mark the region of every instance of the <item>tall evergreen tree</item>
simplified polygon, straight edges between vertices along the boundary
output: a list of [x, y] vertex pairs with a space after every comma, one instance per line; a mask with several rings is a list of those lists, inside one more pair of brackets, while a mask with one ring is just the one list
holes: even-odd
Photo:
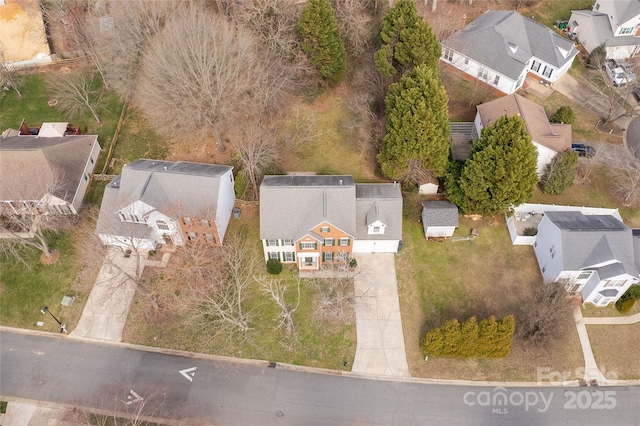
[[578, 161], [578, 154], [570, 148], [557, 154], [546, 167], [545, 173], [541, 179], [541, 185], [543, 192], [556, 195], [560, 194], [573, 185], [575, 176], [576, 168]]
[[380, 34], [382, 46], [375, 54], [375, 61], [379, 71], [384, 77], [391, 77], [398, 72], [402, 74], [414, 67], [423, 64], [434, 69], [438, 69], [438, 62], [441, 55], [441, 47], [429, 25], [417, 12], [414, 0], [398, 0], [396, 4], [388, 11], [383, 20], [383, 27]]
[[387, 117], [386, 132], [381, 150], [377, 157], [383, 173], [390, 178], [405, 180], [411, 179], [411, 174], [417, 170], [427, 171], [434, 176], [442, 176], [447, 167], [450, 147], [447, 102], [447, 95], [436, 71], [422, 64], [403, 76], [400, 81], [391, 85], [386, 100]]
[[503, 212], [513, 205], [517, 205], [529, 200], [533, 193], [533, 189], [538, 179], [537, 172], [537, 152], [521, 118], [517, 116], [503, 116], [482, 131], [481, 138], [475, 142], [471, 153], [455, 183], [448, 180], [449, 185], [456, 185], [459, 187], [446, 190], [454, 195], [452, 201], [457, 203], [465, 213], [474, 213], [486, 215]]
[[302, 12], [298, 24], [298, 29], [301, 39], [301, 48], [309, 57], [311, 62], [319, 72], [322, 77], [334, 84], [340, 83], [346, 67], [346, 53], [344, 44], [341, 38], [333, 8], [329, 0], [309, 0]]

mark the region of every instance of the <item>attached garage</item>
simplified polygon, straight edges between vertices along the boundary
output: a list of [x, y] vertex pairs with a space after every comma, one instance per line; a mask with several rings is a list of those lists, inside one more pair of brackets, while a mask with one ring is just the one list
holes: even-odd
[[399, 240], [355, 240], [353, 248], [353, 253], [396, 253], [398, 250]]

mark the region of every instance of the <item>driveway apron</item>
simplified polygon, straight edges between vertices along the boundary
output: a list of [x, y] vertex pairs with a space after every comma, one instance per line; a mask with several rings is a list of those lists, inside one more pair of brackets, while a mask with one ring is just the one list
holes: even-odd
[[71, 334], [76, 337], [116, 341], [122, 341], [122, 334], [129, 310], [136, 288], [136, 274], [141, 274], [145, 263], [145, 255], [125, 257], [123, 251], [118, 248], [110, 248], [106, 256], [93, 288], [88, 299], [77, 327]]
[[357, 346], [352, 371], [358, 373], [397, 377], [410, 377], [405, 350], [398, 296], [394, 254], [385, 253], [359, 254], [355, 256], [358, 263], [358, 269], [354, 279], [356, 303]]

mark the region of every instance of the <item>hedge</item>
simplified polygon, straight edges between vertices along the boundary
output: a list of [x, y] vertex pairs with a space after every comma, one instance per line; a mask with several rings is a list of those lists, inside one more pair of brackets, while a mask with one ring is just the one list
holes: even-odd
[[508, 315], [499, 321], [493, 316], [479, 322], [473, 317], [461, 324], [455, 319], [448, 321], [441, 327], [427, 331], [423, 337], [421, 347], [424, 355], [440, 357], [461, 358], [500, 358], [508, 355], [512, 345], [512, 338], [515, 328], [515, 319], [513, 315]]

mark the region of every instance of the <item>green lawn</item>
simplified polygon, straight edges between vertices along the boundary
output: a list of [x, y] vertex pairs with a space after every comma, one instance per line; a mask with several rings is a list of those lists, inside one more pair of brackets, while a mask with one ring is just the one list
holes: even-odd
[[[149, 298], [137, 292], [124, 331], [124, 340], [132, 343], [242, 358], [259, 359], [340, 370], [350, 370], [355, 355], [356, 341], [355, 314], [347, 323], [334, 323], [315, 319], [312, 315], [314, 306], [315, 294], [308, 280], [302, 280], [300, 305], [294, 316], [296, 326], [298, 333], [298, 342], [291, 351], [284, 346], [289, 340], [283, 330], [276, 330], [276, 307], [259, 289], [256, 282], [249, 290], [251, 294], [246, 308], [257, 307], [257, 314], [245, 339], [237, 337], [212, 339], [210, 330], [205, 327], [191, 325], [185, 313], [167, 317], [160, 314], [152, 319], [149, 313], [152, 309], [149, 302]], [[257, 207], [242, 207], [242, 219], [233, 219], [227, 232], [227, 236], [237, 233], [244, 233], [250, 241], [254, 241], [256, 249], [262, 253], [258, 232]], [[295, 284], [296, 276], [292, 269], [284, 268], [279, 277], [284, 278], [291, 284], [286, 296], [292, 304], [297, 295]], [[151, 292], [162, 291], [157, 287], [162, 285], [162, 275], [157, 275], [145, 283]], [[182, 295], [184, 283], [173, 283], [178, 293]], [[345, 361], [349, 362], [347, 368], [343, 365]], [[259, 275], [265, 271], [255, 271]]]
[[[36, 250], [29, 251], [28, 259], [29, 269], [12, 260], [4, 259], [2, 266], [0, 296], [0, 321], [1, 325], [58, 332], [59, 326], [49, 314], [43, 316], [40, 311], [44, 306], [48, 306], [53, 314], [61, 321], [68, 324], [68, 329], [72, 330], [78, 320], [83, 308], [86, 294], [74, 289], [79, 271], [79, 265], [74, 248], [72, 233], [64, 232], [57, 235], [52, 235], [49, 239], [49, 245], [60, 252], [60, 256], [57, 262], [51, 265], [44, 265], [39, 262], [40, 253]], [[76, 296], [76, 301], [69, 308], [59, 304], [65, 295]], [[37, 321], [45, 321], [45, 327], [36, 326]]]
[[135, 108], [129, 108], [126, 113], [126, 117], [114, 150], [112, 155], [114, 167], [109, 170], [109, 174], [119, 174], [123, 165], [134, 161], [140, 158], [159, 159], [163, 159], [168, 155], [169, 149], [167, 139], [158, 135], [148, 123]]
[[482, 380], [535, 380], [536, 366], [547, 366], [560, 371], [573, 369], [581, 364], [581, 353], [575, 328], [571, 327], [567, 339], [546, 348], [536, 350], [515, 341], [511, 354], [503, 359], [430, 359], [426, 363], [419, 347], [419, 339], [428, 328], [440, 326], [447, 320], [454, 318], [463, 321], [474, 315], [480, 320], [492, 315], [502, 317], [508, 314], [516, 314], [516, 322], [522, 304], [528, 303], [534, 286], [542, 279], [531, 247], [513, 246], [509, 238], [504, 217], [500, 215], [473, 220], [467, 217], [460, 217], [460, 225], [454, 236], [469, 236], [472, 228], [479, 229], [479, 236], [473, 241], [426, 242], [419, 218], [421, 197], [415, 194], [405, 194], [403, 233], [404, 248], [397, 258], [396, 264], [402, 320], [409, 366], [414, 377], [448, 378]]
[[569, 20], [572, 10], [590, 9], [593, 4], [593, 0], [549, 0], [541, 3], [539, 7], [534, 7], [532, 10], [532, 15], [536, 21], [540, 22], [552, 28], [557, 20]]

